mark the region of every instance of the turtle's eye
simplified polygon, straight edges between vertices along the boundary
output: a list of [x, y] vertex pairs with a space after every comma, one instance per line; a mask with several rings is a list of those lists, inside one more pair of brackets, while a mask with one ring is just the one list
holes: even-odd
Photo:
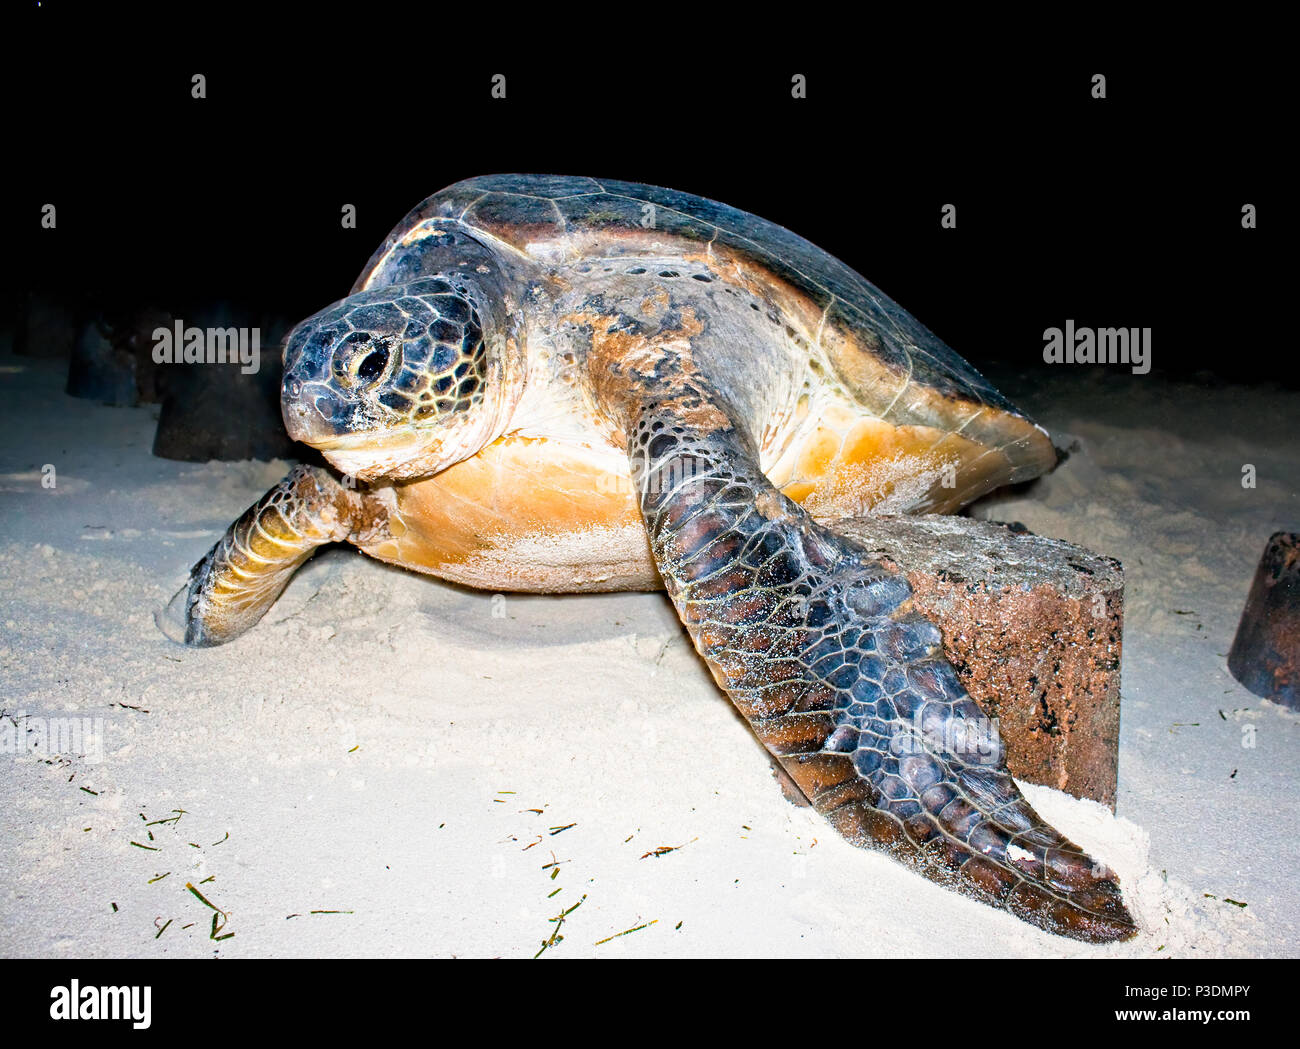
[[387, 364], [389, 355], [386, 347], [377, 347], [361, 359], [360, 363], [357, 367], [357, 375], [363, 382], [371, 383], [378, 379], [383, 373]]
[[337, 381], [344, 387], [369, 387], [379, 381], [388, 371], [392, 351], [388, 340], [375, 340], [368, 333], [354, 332], [346, 337], [335, 350], [332, 363], [332, 370]]

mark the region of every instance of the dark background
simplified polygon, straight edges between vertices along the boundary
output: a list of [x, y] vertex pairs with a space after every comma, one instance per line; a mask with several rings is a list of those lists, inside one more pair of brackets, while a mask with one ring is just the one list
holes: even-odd
[[[286, 13], [129, 14], [33, 4], [10, 12], [5, 77], [9, 175], [3, 234], [9, 274], [0, 303], [11, 318], [28, 291], [66, 295], [100, 306], [158, 306], [179, 316], [225, 301], [241, 325], [272, 313], [292, 322], [345, 295], [376, 245], [424, 197], [465, 176], [504, 171], [592, 174], [673, 186], [750, 210], [791, 228], [859, 270], [973, 363], [1039, 366], [1046, 326], [1151, 326], [1155, 375], [1204, 382], [1247, 379], [1294, 382], [1291, 341], [1274, 319], [1291, 286], [1277, 154], [1283, 135], [1279, 68], [1219, 30], [1155, 32], [1135, 43], [1133, 26], [946, 24], [895, 29], [848, 12], [818, 17], [812, 40], [798, 35], [799, 9], [740, 12], [730, 27], [705, 29], [688, 8], [516, 9], [486, 5], [452, 27], [441, 7]], [[40, 229], [40, 206], [58, 206], [58, 230]], [[958, 229], [939, 229], [940, 206], [957, 205]], [[790, 98], [792, 73], [808, 76], [808, 99]], [[1241, 206], [1256, 204], [1260, 229], [1241, 229]], [[1107, 75], [1108, 99], [1090, 98], [1092, 73]], [[493, 73], [507, 75], [507, 100], [489, 97]], [[342, 204], [357, 205], [358, 229], [340, 228]], [[191, 74], [207, 75], [207, 99], [191, 99]]]

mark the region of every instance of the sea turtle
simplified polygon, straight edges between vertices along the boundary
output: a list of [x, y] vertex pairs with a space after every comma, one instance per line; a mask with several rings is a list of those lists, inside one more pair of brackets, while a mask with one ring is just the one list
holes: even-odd
[[932, 878], [1056, 933], [1102, 943], [1136, 933], [1115, 876], [1044, 822], [1022, 796], [1005, 768], [1004, 749], [942, 655], [940, 630], [910, 608], [908, 582], [820, 521], [853, 515], [953, 510], [997, 486], [1037, 476], [1057, 461], [1050, 439], [939, 339], [857, 273], [794, 233], [751, 214], [687, 193], [610, 179], [502, 174], [459, 182], [423, 201], [388, 235], [346, 297], [299, 324], [284, 341], [282, 411], [290, 435], [320, 451], [338, 472], [301, 465], [246, 511], [197, 565], [169, 608], [172, 636], [199, 647], [227, 642], [257, 622], [317, 546], [347, 540], [375, 558], [478, 588], [562, 592], [665, 588], [714, 678], [807, 797], [849, 842], [886, 850]]

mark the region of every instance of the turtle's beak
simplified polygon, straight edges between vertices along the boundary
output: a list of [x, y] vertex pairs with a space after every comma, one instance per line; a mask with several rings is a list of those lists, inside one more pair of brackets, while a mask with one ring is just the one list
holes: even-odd
[[337, 400], [328, 386], [314, 382], [306, 382], [289, 372], [283, 379], [281, 401], [282, 415], [287, 431], [292, 439], [316, 447], [340, 436], [336, 418]]
[[336, 438], [317, 447], [334, 468], [343, 474], [368, 483], [380, 478], [399, 480], [424, 475], [436, 471], [436, 460], [427, 459], [428, 451], [424, 441], [410, 432], [398, 431]]

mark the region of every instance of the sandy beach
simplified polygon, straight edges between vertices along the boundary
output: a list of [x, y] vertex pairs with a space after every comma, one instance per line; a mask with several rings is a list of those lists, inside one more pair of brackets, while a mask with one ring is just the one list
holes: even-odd
[[[1300, 904], [1293, 890], [1300, 717], [1245, 691], [1228, 674], [1224, 658], [1267, 535], [1300, 521], [1295, 391], [1133, 383], [1060, 371], [1030, 384], [992, 374], [1071, 454], [1052, 476], [975, 505], [973, 516], [1012, 521], [1122, 560], [1127, 572], [1118, 811], [1029, 785], [1028, 798], [1050, 822], [1117, 871], [1142, 932], [1133, 942], [1098, 949], [1056, 937], [928, 883], [886, 857], [849, 847], [813, 812], [784, 800], [761, 747], [709, 677], [662, 594], [549, 597], [481, 594], [387, 567], [348, 548], [330, 548], [309, 562], [260, 626], [227, 647], [189, 651], [161, 635], [153, 616], [228, 523], [289, 468], [286, 462], [179, 464], [149, 454], [158, 407], [106, 408], [63, 395], [63, 363], [0, 356], [7, 409], [0, 426], [0, 701], [6, 721], [0, 797], [0, 955], [49, 957], [528, 956], [602, 957], [941, 956], [1287, 956], [1300, 946]], [[50, 750], [74, 718], [100, 733], [75, 752]], [[1257, 466], [1258, 487], [1241, 488], [1242, 464]]]

